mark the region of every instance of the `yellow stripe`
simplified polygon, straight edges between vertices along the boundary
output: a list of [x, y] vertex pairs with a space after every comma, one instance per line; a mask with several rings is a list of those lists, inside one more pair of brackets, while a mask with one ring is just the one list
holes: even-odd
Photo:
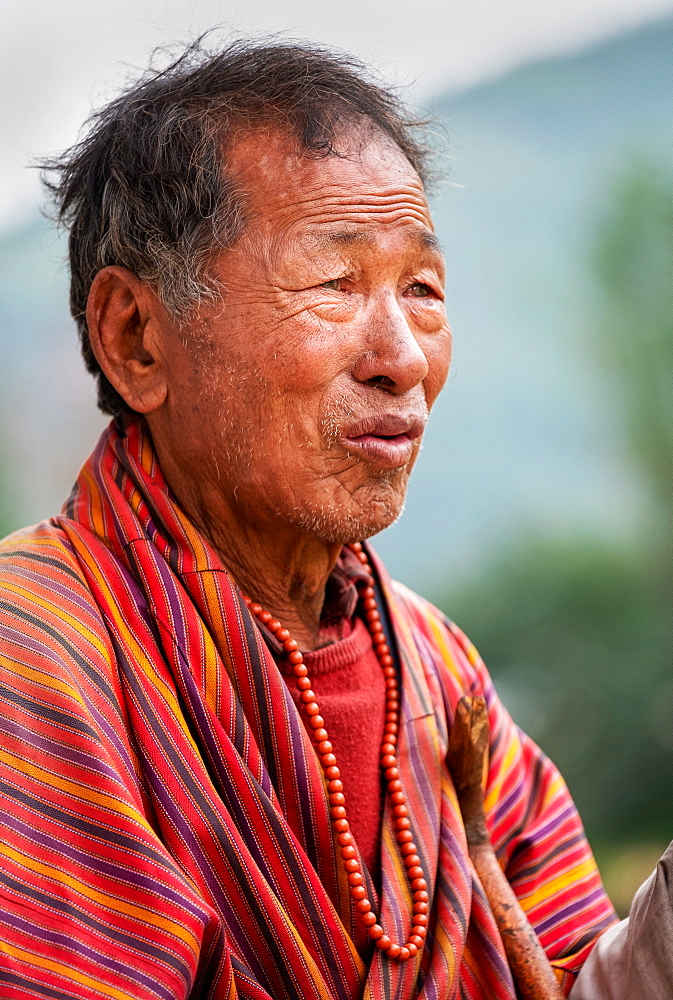
[[572, 885], [578, 886], [581, 881], [594, 874], [595, 870], [595, 864], [592, 858], [574, 866], [568, 871], [545, 883], [528, 896], [523, 896], [520, 901], [525, 910], [529, 911], [566, 888]]
[[85, 974], [77, 972], [71, 965], [56, 961], [37, 954], [31, 951], [13, 946], [5, 942], [0, 942], [0, 949], [25, 964], [48, 970], [59, 975], [63, 978], [91, 988], [97, 996], [102, 994], [116, 1000], [128, 1000], [129, 994], [114, 987], [104, 983]]
[[[61, 869], [40, 862], [29, 855], [18, 852], [6, 845], [0, 843], [0, 853], [19, 865], [38, 874], [51, 881], [68, 887], [78, 895], [95, 903], [104, 908], [162, 929], [183, 941], [194, 954], [198, 954], [199, 944], [198, 939], [187, 927], [162, 916], [148, 906], [120, 901], [110, 894], [99, 892], [81, 881], [69, 876]], [[157, 901], [166, 905], [166, 900]]]
[[14, 755], [0, 750], [0, 761], [6, 763], [12, 768], [47, 786], [61, 790], [71, 799], [87, 802], [106, 810], [115, 815], [121, 814], [142, 826], [143, 830], [151, 832], [151, 828], [138, 811], [136, 807], [128, 803], [124, 798], [105, 793], [89, 785], [84, 784], [84, 780], [76, 782], [61, 778], [58, 774], [40, 767], [32, 761], [26, 761]]
[[485, 797], [484, 806], [486, 813], [488, 814], [495, 810], [497, 803], [501, 797], [503, 784], [506, 778], [510, 775], [513, 764], [516, 757], [520, 751], [520, 744], [518, 738], [510, 741], [495, 773], [492, 765], [489, 774], [492, 779], [495, 778]]

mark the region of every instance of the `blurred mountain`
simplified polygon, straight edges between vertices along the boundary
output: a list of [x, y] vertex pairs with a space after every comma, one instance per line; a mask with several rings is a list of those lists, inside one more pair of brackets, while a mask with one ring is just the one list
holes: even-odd
[[672, 21], [666, 19], [569, 58], [549, 60], [525, 67], [470, 91], [438, 99], [433, 110], [447, 130], [450, 143], [449, 180], [435, 197], [434, 218], [446, 251], [448, 308], [456, 342], [452, 375], [434, 413], [402, 521], [384, 533], [377, 545], [393, 570], [427, 593], [461, 579], [526, 525], [539, 533], [627, 536], [638, 519], [643, 498], [640, 482], [624, 454], [620, 400], [601, 370], [593, 327], [597, 295], [591, 254], [596, 230], [634, 162], [658, 166], [670, 177], [670, 58]]
[[[549, 60], [522, 68], [472, 90], [438, 98], [434, 110], [448, 130], [451, 152], [449, 184], [439, 185], [434, 198], [435, 221], [447, 253], [449, 310], [455, 337], [455, 361], [447, 388], [435, 411], [402, 520], [382, 535], [377, 545], [395, 574], [428, 593], [448, 579], [460, 580], [523, 523], [570, 532], [589, 528], [607, 536], [625, 536], [638, 516], [642, 490], [621, 448], [619, 406], [597, 363], [590, 320], [595, 292], [588, 262], [592, 233], [625, 167], [637, 159], [659, 163], [668, 157], [670, 23], [667, 19], [569, 58]], [[6, 530], [57, 511], [105, 419], [95, 409], [93, 386], [78, 359], [76, 335], [68, 313], [64, 244], [37, 215], [22, 228], [0, 237], [0, 429], [0, 518]]]

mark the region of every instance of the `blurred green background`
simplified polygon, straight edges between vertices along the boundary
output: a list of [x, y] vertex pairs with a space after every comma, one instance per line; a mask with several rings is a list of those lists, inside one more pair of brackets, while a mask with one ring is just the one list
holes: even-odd
[[[670, 166], [670, 19], [656, 21], [573, 55], [528, 64], [464, 91], [437, 95], [431, 106], [450, 140], [445, 180], [433, 192], [435, 221], [448, 258], [448, 309], [456, 339], [455, 363], [444, 395], [434, 413], [403, 518], [375, 542], [393, 574], [436, 602], [476, 642], [513, 717], [559, 765], [576, 800], [610, 892], [621, 913], [673, 834], [673, 676], [671, 672], [671, 438], [673, 434], [671, 268], [673, 252]], [[104, 423], [78, 356], [75, 332], [68, 315], [64, 244], [36, 212], [0, 231], [0, 353], [0, 531], [4, 533], [56, 512]]]

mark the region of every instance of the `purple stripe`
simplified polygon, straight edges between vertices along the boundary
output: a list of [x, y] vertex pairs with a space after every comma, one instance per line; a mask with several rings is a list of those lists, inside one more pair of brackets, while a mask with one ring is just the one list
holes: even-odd
[[[105, 735], [118, 752], [133, 780], [133, 784], [137, 787], [137, 781], [133, 767], [128, 758], [128, 754], [121, 739], [109, 720], [99, 710], [96, 705], [77, 682], [74, 674], [69, 677], [78, 693], [82, 696], [91, 715], [91, 719]], [[17, 633], [21, 640], [20, 644], [38, 655], [43, 662], [47, 652], [47, 659], [58, 662], [58, 656], [53, 655], [52, 651], [42, 643], [26, 636], [22, 633]], [[78, 654], [82, 659], [86, 659], [80, 647], [72, 647], [77, 649]], [[118, 706], [113, 703], [112, 706], [118, 714]], [[125, 785], [122, 779], [118, 777], [119, 784]]]
[[[58, 853], [76, 862], [80, 863], [83, 869], [88, 869], [118, 879], [128, 886], [129, 883], [157, 895], [160, 900], [169, 900], [203, 922], [205, 910], [194, 903], [181, 892], [174, 890], [158, 879], [146, 874], [141, 873], [136, 869], [105, 860], [100, 856], [90, 853], [90, 848], [80, 850], [64, 840], [58, 839]], [[46, 849], [54, 849], [55, 838], [42, 833], [35, 827], [25, 823], [10, 814], [5, 814], [4, 825]]]
[[560, 920], [565, 920], [600, 900], [604, 897], [602, 888], [596, 888], [593, 892], [580, 898], [568, 905], [557, 911], [550, 917], [541, 922], [536, 922], [535, 928], [538, 935], [548, 930], [552, 929], [558, 924]]
[[70, 745], [50, 738], [44, 737], [35, 731], [28, 730], [25, 726], [15, 723], [12, 719], [4, 717], [0, 713], [0, 731], [18, 737], [24, 746], [31, 746], [38, 750], [48, 753], [51, 757], [79, 765], [86, 771], [95, 774], [103, 774], [125, 788], [118, 774], [98, 756], [76, 749]]
[[[49, 930], [36, 923], [30, 922], [17, 915], [5, 911], [1, 919], [16, 931], [22, 932], [30, 937], [39, 939], [51, 945], [63, 947], [70, 954], [74, 953], [89, 959], [96, 966], [106, 968], [124, 979], [133, 981], [147, 989], [155, 996], [164, 997], [168, 1000], [174, 1000], [175, 991], [157, 983], [156, 978], [145, 975], [128, 963], [115, 960], [103, 947], [96, 949], [89, 947], [72, 934], [64, 934]], [[118, 990], [122, 984], [114, 983]], [[110, 943], [101, 941], [101, 945]]]

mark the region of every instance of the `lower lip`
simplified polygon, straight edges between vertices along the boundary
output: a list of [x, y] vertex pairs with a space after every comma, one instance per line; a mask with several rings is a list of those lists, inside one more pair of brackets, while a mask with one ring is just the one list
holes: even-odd
[[352, 454], [359, 455], [371, 463], [383, 468], [391, 469], [405, 466], [410, 460], [413, 454], [414, 444], [413, 440], [406, 435], [384, 438], [371, 435], [364, 435], [357, 437], [343, 439], [347, 450]]

